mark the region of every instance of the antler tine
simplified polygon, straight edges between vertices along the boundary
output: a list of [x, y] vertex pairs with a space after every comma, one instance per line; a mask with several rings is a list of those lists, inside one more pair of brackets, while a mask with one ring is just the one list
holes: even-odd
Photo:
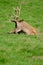
[[20, 13], [20, 8], [18, 6], [15, 8], [13, 8], [15, 12], [15, 14], [14, 19], [17, 20], [19, 19]]

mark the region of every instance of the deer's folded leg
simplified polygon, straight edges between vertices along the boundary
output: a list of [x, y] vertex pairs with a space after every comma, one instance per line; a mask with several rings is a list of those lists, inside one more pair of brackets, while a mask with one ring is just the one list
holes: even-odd
[[24, 32], [28, 35], [36, 35], [36, 32], [28, 29], [27, 28], [23, 28], [23, 32]]
[[15, 30], [13, 30], [7, 33], [11, 34], [15, 33]]
[[15, 33], [18, 33], [22, 30], [20, 28], [16, 28], [15, 31]]
[[7, 33], [11, 34], [16, 33], [16, 34], [22, 30], [20, 28], [16, 28], [16, 29], [9, 32]]

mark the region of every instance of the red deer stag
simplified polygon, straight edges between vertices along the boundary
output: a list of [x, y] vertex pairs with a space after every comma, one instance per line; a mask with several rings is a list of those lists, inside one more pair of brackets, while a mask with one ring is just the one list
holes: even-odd
[[15, 10], [16, 14], [15, 15], [15, 19], [10, 21], [15, 22], [15, 27], [16, 29], [12, 31], [8, 32], [11, 33], [16, 33], [23, 32], [29, 35], [36, 35], [36, 29], [23, 20], [18, 20], [18, 19], [20, 15], [20, 9], [17, 7]]

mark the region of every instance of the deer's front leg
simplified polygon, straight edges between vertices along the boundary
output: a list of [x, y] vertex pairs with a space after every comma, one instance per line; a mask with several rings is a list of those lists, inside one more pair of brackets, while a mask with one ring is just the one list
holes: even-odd
[[16, 34], [22, 30], [20, 28], [16, 28], [15, 31]]
[[7, 33], [11, 34], [15, 33], [15, 30], [11, 30], [11, 31]]
[[7, 33], [11, 34], [16, 33], [16, 34], [22, 30], [20, 28], [16, 28], [16, 29], [9, 32]]

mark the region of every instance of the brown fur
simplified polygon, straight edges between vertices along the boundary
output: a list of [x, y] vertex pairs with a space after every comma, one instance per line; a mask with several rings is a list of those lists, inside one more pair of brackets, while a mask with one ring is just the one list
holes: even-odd
[[23, 20], [18, 20], [20, 21], [16, 20], [12, 20], [10, 21], [15, 22], [15, 28], [17, 28], [9, 33], [17, 33], [21, 31], [22, 31], [27, 34], [30, 35], [36, 35], [36, 29]]

